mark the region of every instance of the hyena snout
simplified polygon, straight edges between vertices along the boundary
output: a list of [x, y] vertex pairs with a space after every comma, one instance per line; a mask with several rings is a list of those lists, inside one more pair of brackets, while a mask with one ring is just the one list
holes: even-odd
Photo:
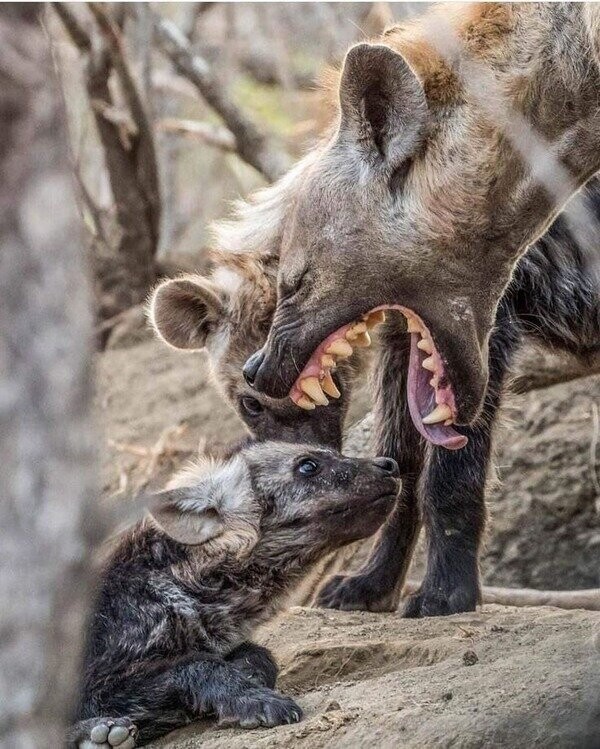
[[385, 457], [359, 460], [359, 471], [350, 489], [340, 493], [334, 502], [320, 513], [319, 522], [320, 532], [328, 535], [335, 544], [340, 545], [369, 537], [378, 531], [387, 518], [396, 501], [400, 487], [400, 473], [398, 465], [395, 460]]

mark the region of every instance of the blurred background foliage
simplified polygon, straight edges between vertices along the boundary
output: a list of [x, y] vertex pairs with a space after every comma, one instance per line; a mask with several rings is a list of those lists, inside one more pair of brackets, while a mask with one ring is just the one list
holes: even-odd
[[[313, 143], [328, 117], [318, 83], [326, 67], [338, 64], [351, 43], [378, 35], [391, 22], [423, 13], [426, 3], [262, 3], [178, 2], [173, 3], [55, 4], [48, 16], [48, 29], [63, 90], [81, 214], [91, 249], [95, 275], [99, 347], [103, 347], [115, 322], [131, 307], [139, 306], [155, 278], [178, 269], [202, 268], [206, 262], [210, 223], [228, 214], [231, 201], [274, 179]], [[167, 40], [156, 29], [161, 20], [186, 48], [186, 64], [206, 72], [217, 95], [229, 102], [261, 137], [275, 167], [260, 171], [240, 157], [240, 136], [189, 73], [182, 74]], [[140, 113], [122, 70], [127, 69], [144, 111]], [[131, 186], [115, 197], [127, 174], [132, 176]], [[154, 217], [144, 234], [140, 227], [149, 211]], [[132, 192], [139, 191], [137, 206], [126, 207]], [[159, 202], [150, 199], [158, 184]], [[152, 143], [143, 142], [145, 129]]]

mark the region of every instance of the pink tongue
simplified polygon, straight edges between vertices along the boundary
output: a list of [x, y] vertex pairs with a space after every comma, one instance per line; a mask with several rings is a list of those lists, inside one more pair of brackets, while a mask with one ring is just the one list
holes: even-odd
[[418, 333], [411, 333], [411, 345], [407, 389], [407, 394], [410, 414], [417, 430], [430, 442], [450, 450], [456, 450], [465, 446], [469, 439], [450, 426], [445, 426], [441, 423], [430, 425], [423, 424], [422, 418], [432, 411], [435, 406], [435, 390], [428, 384], [432, 374], [420, 365], [425, 355], [418, 349], [417, 344], [420, 337]]

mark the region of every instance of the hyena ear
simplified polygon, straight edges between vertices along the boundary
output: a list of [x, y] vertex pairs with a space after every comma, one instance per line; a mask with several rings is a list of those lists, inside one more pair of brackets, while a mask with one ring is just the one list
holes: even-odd
[[226, 293], [209, 280], [199, 276], [188, 276], [162, 282], [156, 287], [151, 296], [148, 307], [148, 316], [151, 324], [158, 335], [168, 344], [179, 349], [202, 349], [206, 344], [207, 335], [215, 329], [226, 312]]
[[428, 110], [425, 96], [421, 83], [402, 56], [386, 45], [362, 43], [350, 48], [344, 62], [339, 91], [341, 118], [339, 140], [352, 142], [360, 148], [367, 148], [368, 155], [376, 153], [393, 168], [397, 168], [418, 150], [427, 130]]
[[149, 503], [150, 513], [155, 523], [171, 538], [186, 545], [201, 545], [223, 533], [225, 526], [222, 516], [209, 497], [203, 495], [200, 487], [187, 487], [168, 490], [155, 495]]

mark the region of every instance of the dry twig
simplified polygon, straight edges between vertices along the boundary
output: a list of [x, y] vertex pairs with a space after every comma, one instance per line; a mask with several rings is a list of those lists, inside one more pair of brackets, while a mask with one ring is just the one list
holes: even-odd
[[232, 133], [225, 128], [217, 126], [201, 121], [172, 118], [164, 118], [157, 123], [157, 127], [166, 133], [177, 134], [191, 137], [207, 144], [228, 152], [236, 152], [236, 140]]
[[[140, 460], [138, 466], [141, 470], [141, 478], [132, 488], [136, 492], [146, 487], [156, 473], [159, 464], [165, 461], [173, 463], [176, 456], [183, 454], [187, 455], [189, 451], [185, 450], [178, 446], [177, 442], [187, 429], [188, 425], [184, 423], [166, 427], [152, 446], [147, 446], [131, 443], [121, 442], [109, 439], [108, 444], [118, 452], [132, 455]], [[120, 484], [127, 486], [128, 482], [128, 476], [124, 479], [121, 473]]]
[[229, 130], [234, 135], [238, 155], [271, 182], [284, 174], [290, 166], [290, 160], [287, 154], [274, 144], [274, 140], [259, 129], [233, 101], [222, 85], [214, 76], [208, 62], [194, 53], [186, 37], [175, 24], [153, 13], [154, 28], [160, 48], [173, 63], [179, 74], [191, 81], [205, 100], [220, 116]]
[[[93, 257], [99, 293], [100, 318], [111, 317], [123, 310], [144, 300], [150, 287], [156, 279], [155, 257], [158, 244], [161, 209], [156, 156], [151, 126], [126, 57], [120, 30], [103, 5], [91, 2], [90, 7], [105, 44], [92, 43], [92, 31], [84, 27], [69, 4], [53, 3], [54, 7], [74, 45], [87, 60], [85, 84], [102, 146], [115, 206], [120, 235], [113, 254], [106, 259], [96, 252]], [[113, 69], [117, 74], [127, 111], [114, 100], [109, 81]]]

